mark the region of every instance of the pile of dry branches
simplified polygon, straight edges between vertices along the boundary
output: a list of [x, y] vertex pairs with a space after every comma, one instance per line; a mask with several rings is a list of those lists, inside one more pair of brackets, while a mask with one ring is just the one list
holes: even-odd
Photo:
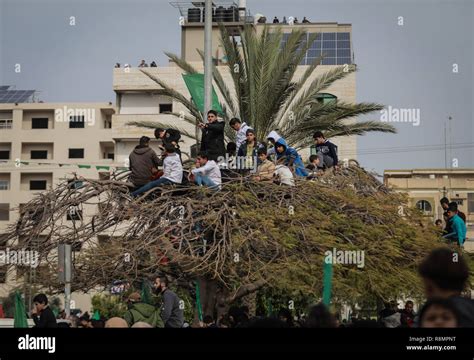
[[[335, 265], [333, 290], [336, 296], [356, 296], [368, 291], [384, 298], [394, 293], [414, 293], [419, 285], [415, 269], [416, 264], [437, 242], [438, 235], [433, 227], [427, 223], [421, 214], [407, 205], [407, 198], [384, 187], [376, 178], [359, 167], [351, 165], [316, 181], [300, 180], [294, 188], [240, 178], [224, 184], [218, 193], [195, 185], [184, 188], [170, 187], [158, 188], [137, 199], [132, 199], [123, 174], [106, 181], [78, 178], [60, 184], [53, 190], [40, 194], [23, 207], [21, 217], [8, 234], [9, 239], [20, 239], [16, 246], [39, 250], [42, 265], [37, 275], [37, 283], [58, 291], [56, 250], [59, 243], [70, 243], [83, 249], [75, 254], [73, 290], [87, 290], [101, 286], [105, 287], [118, 279], [132, 282], [162, 272], [187, 281], [201, 276], [212, 280], [235, 295], [243, 288], [254, 290], [267, 284], [316, 296], [321, 292], [322, 269], [325, 250], [365, 250], [365, 266], [361, 268], [354, 266]], [[66, 218], [68, 214], [75, 215], [71, 221]]]

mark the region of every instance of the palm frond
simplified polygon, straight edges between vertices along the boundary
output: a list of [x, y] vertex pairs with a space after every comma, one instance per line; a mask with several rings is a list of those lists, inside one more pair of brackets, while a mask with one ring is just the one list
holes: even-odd
[[183, 59], [182, 59], [177, 55], [169, 52], [165, 52], [165, 55], [171, 60], [180, 68], [189, 74], [194, 74], [199, 72], [193, 67], [193, 66]]

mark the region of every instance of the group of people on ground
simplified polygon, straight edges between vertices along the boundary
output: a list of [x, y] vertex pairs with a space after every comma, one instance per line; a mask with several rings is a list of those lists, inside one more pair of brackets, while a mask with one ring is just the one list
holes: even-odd
[[[220, 190], [223, 179], [234, 177], [239, 175], [250, 176], [252, 180], [274, 182], [278, 184], [291, 186], [295, 186], [295, 177], [313, 179], [321, 175], [328, 168], [338, 168], [337, 146], [325, 138], [324, 134], [318, 130], [313, 136], [316, 154], [310, 156], [309, 165], [305, 166], [301, 157], [295, 148], [288, 146], [287, 142], [275, 130], [269, 133], [266, 140], [271, 146], [261, 142], [256, 137], [255, 130], [246, 123], [237, 118], [230, 119], [229, 125], [236, 133], [236, 142], [229, 142], [226, 147], [224, 133], [225, 123], [218, 120], [218, 113], [211, 109], [207, 114], [207, 123], [199, 123], [198, 128], [202, 131], [200, 151], [196, 159], [195, 168], [184, 174], [179, 146], [180, 135], [179, 131], [172, 129], [156, 129], [155, 136], [161, 143], [162, 157], [158, 157], [154, 150], [150, 148], [150, 138], [143, 136], [129, 157], [129, 165], [131, 172], [129, 179], [134, 187], [131, 193], [133, 197], [139, 196], [154, 188], [166, 185], [194, 183], [215, 190]], [[162, 166], [163, 171], [157, 170]]]
[[[349, 321], [340, 321], [340, 317], [331, 313], [327, 307], [321, 304], [313, 306], [301, 316], [296, 317], [294, 313], [288, 309], [281, 309], [273, 316], [251, 316], [247, 306], [232, 306], [226, 314], [216, 317], [212, 314], [204, 314], [203, 321], [194, 326], [206, 328], [233, 328], [272, 327], [276, 328], [295, 327], [317, 328], [364, 327], [412, 328], [416, 327], [429, 328], [474, 328], [474, 300], [462, 295], [467, 288], [470, 270], [463, 256], [449, 248], [439, 248], [434, 250], [423, 260], [418, 269], [424, 287], [426, 302], [416, 314], [413, 301], [407, 300], [403, 310], [398, 309], [397, 301], [387, 301], [384, 308], [378, 315], [378, 320], [358, 318], [356, 311], [350, 317]], [[132, 327], [151, 328], [155, 327], [180, 328], [189, 326], [184, 319], [182, 301], [169, 287], [168, 279], [164, 277], [156, 277], [154, 286], [156, 293], [160, 295], [161, 299], [157, 306], [142, 302], [140, 294], [135, 292], [128, 296], [128, 309], [122, 317], [114, 317], [109, 319], [91, 320], [87, 313], [74, 321], [73, 327], [97, 328]], [[64, 322], [57, 323], [53, 312], [49, 307], [46, 295], [40, 294], [34, 297], [34, 308], [31, 314], [37, 328], [70, 327]]]
[[[86, 311], [81, 317], [71, 316], [71, 322], [62, 321], [58, 322], [53, 312], [48, 305], [48, 297], [44, 294], [38, 294], [33, 298], [34, 307], [31, 313], [36, 328], [78, 327], [87, 328], [141, 327], [180, 328], [184, 327], [184, 320], [183, 307], [179, 298], [169, 287], [168, 279], [164, 276], [156, 277], [154, 285], [155, 293], [161, 297], [161, 301], [157, 305], [153, 305], [143, 302], [139, 293], [135, 292], [128, 296], [127, 303], [128, 308], [123, 317], [113, 317], [109, 319], [91, 319], [89, 314]], [[60, 317], [65, 319], [65, 313], [61, 312]]]

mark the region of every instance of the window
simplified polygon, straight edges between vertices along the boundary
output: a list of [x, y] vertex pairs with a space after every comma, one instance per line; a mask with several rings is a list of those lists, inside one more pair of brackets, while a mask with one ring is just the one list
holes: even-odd
[[331, 94], [327, 93], [321, 93], [317, 95], [317, 99], [319, 103], [324, 105], [325, 104], [332, 102], [337, 102], [337, 97]]
[[107, 153], [107, 154], [106, 158], [109, 159], [114, 160], [114, 153]]
[[9, 221], [9, 213], [10, 215], [9, 203], [0, 203], [0, 221]]
[[48, 118], [32, 118], [32, 129], [48, 129]]
[[71, 206], [68, 211], [67, 218], [67, 220], [72, 221], [78, 221], [82, 220], [82, 210], [79, 209], [75, 206]]
[[[99, 180], [110, 180], [110, 173], [106, 172], [99, 172]], [[99, 204], [100, 206], [100, 203]]]
[[9, 190], [9, 180], [0, 180], [0, 190]]
[[31, 153], [30, 158], [33, 159], [47, 159], [48, 153], [48, 151], [46, 150], [31, 150]]
[[72, 159], [80, 158], [84, 158], [84, 149], [75, 148], [71, 148], [70, 150], [69, 148], [69, 158]]
[[69, 179], [68, 182], [69, 187], [71, 188], [78, 189], [82, 187], [83, 186], [83, 182], [78, 180], [73, 179]]
[[10, 150], [0, 150], [0, 160], [9, 160], [10, 158]]
[[47, 184], [47, 180], [30, 180], [30, 190], [46, 190]]
[[159, 104], [159, 113], [170, 112], [172, 112], [172, 104]]
[[70, 116], [69, 121], [69, 128], [84, 128], [85, 126], [85, 119], [84, 115], [80, 115], [76, 116]]
[[431, 214], [432, 210], [432, 207], [428, 200], [420, 200], [416, 203], [416, 207], [426, 214]]
[[12, 129], [12, 119], [0, 119], [0, 130], [3, 129]]
[[468, 193], [468, 204], [467, 209], [468, 213], [474, 213], [474, 193]]

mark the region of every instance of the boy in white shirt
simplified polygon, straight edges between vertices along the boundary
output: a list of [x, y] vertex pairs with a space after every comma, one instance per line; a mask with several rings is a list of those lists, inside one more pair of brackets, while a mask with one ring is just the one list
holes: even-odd
[[197, 165], [198, 167], [192, 170], [188, 180], [193, 181], [200, 186], [205, 186], [210, 188], [214, 190], [219, 190], [222, 182], [221, 178], [221, 174], [218, 164], [213, 160], [209, 160], [207, 153], [201, 151], [197, 157]]
[[242, 123], [240, 119], [236, 118], [232, 118], [229, 123], [230, 127], [237, 132], [236, 137], [236, 144], [237, 150], [239, 149], [242, 144], [246, 141], [246, 133], [248, 129], [253, 129], [247, 125], [245, 121]]
[[138, 196], [150, 190], [155, 187], [166, 185], [177, 184], [181, 184], [182, 180], [183, 170], [181, 161], [179, 156], [176, 152], [175, 146], [171, 144], [165, 144], [165, 158], [163, 162], [163, 175], [158, 179], [150, 182], [130, 194], [134, 197]]

